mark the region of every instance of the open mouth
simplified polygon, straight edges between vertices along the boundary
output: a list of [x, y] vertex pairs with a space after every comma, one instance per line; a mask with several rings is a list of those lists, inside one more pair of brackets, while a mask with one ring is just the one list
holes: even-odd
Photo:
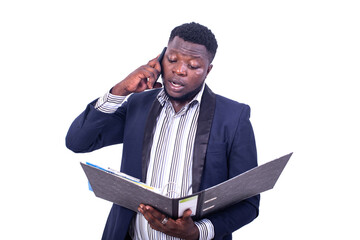
[[176, 88], [184, 86], [182, 84], [172, 81], [170, 81], [170, 84]]

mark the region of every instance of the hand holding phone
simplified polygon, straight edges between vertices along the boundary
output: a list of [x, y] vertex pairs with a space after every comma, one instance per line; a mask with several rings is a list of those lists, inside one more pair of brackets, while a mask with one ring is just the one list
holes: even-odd
[[[167, 47], [164, 47], [164, 48], [161, 53], [157, 59], [157, 60], [160, 64], [161, 70], [159, 75], [157, 79], [163, 74], [162, 60], [163, 60], [165, 53], [167, 49]], [[155, 85], [157, 82], [157, 80], [154, 84], [154, 88], [155, 86]]]
[[162, 84], [157, 82], [158, 78], [162, 73], [162, 68], [161, 63], [167, 48], [165, 47], [159, 56], [149, 61], [148, 64], [141, 66], [137, 69], [131, 73], [123, 80], [117, 84], [112, 88], [111, 93], [115, 95], [126, 96], [130, 94], [144, 91], [148, 89], [157, 88], [162, 87]]

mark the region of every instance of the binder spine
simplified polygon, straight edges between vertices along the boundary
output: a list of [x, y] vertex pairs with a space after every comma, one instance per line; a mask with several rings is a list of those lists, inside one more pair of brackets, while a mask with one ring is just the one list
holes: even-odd
[[204, 191], [203, 191], [198, 194], [197, 210], [195, 216], [192, 218], [195, 220], [201, 219], [202, 217], [203, 204], [204, 200]]
[[179, 200], [177, 199], [172, 199], [172, 215], [174, 220], [178, 219], [179, 204]]

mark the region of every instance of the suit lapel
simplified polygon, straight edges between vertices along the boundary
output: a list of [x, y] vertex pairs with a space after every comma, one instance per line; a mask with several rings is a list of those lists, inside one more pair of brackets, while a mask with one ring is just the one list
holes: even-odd
[[[212, 123], [214, 117], [215, 105], [215, 95], [206, 84], [204, 91], [200, 107], [200, 111], [198, 121], [198, 125], [195, 138], [194, 147], [193, 159], [192, 180], [192, 186], [193, 192], [198, 192], [200, 188], [201, 180], [205, 161], [205, 157], [211, 129]], [[142, 176], [141, 180], [145, 182], [148, 168], [153, 137], [155, 127], [157, 118], [161, 111], [162, 107], [158, 100], [155, 99], [150, 109], [148, 117], [146, 123], [143, 142], [142, 157]]]
[[200, 187], [203, 170], [205, 162], [205, 157], [210, 134], [210, 130], [211, 128], [215, 110], [215, 95], [206, 84], [202, 98], [200, 107], [200, 111], [198, 120], [198, 124], [195, 138], [194, 147], [193, 159], [192, 180], [192, 188], [194, 193], [199, 191]]
[[157, 116], [159, 115], [162, 108], [162, 107], [159, 101], [158, 101], [156, 97], [150, 109], [147, 121], [146, 122], [145, 130], [144, 135], [142, 153], [142, 179], [141, 177], [142, 182], [146, 182], [146, 176], [149, 163], [151, 148], [152, 146], [153, 136], [155, 128]]

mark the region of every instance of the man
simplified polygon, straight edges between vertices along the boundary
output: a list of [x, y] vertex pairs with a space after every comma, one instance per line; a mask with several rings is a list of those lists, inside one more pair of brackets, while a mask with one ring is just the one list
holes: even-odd
[[[208, 28], [196, 23], [189, 23], [174, 28], [170, 36], [167, 49], [160, 63], [157, 57], [137, 69], [116, 85], [103, 97], [89, 104], [84, 112], [72, 124], [66, 138], [67, 147], [75, 152], [88, 152], [113, 144], [123, 143], [121, 171], [138, 178], [150, 185], [164, 190], [169, 197], [185, 196], [215, 185], [257, 166], [256, 148], [253, 131], [249, 119], [251, 109], [247, 106], [214, 94], [204, 83], [207, 76], [213, 67], [212, 63], [217, 49], [217, 43], [214, 35]], [[103, 235], [103, 239], [194, 239], [232, 239], [232, 232], [252, 221], [258, 216], [259, 196], [255, 196], [208, 216], [204, 219], [191, 219], [191, 210], [186, 210], [180, 219], [171, 219], [150, 206], [140, 205], [137, 213], [114, 204], [109, 215]], [[156, 79], [162, 74], [163, 86]], [[124, 98], [132, 93], [129, 99]]]

